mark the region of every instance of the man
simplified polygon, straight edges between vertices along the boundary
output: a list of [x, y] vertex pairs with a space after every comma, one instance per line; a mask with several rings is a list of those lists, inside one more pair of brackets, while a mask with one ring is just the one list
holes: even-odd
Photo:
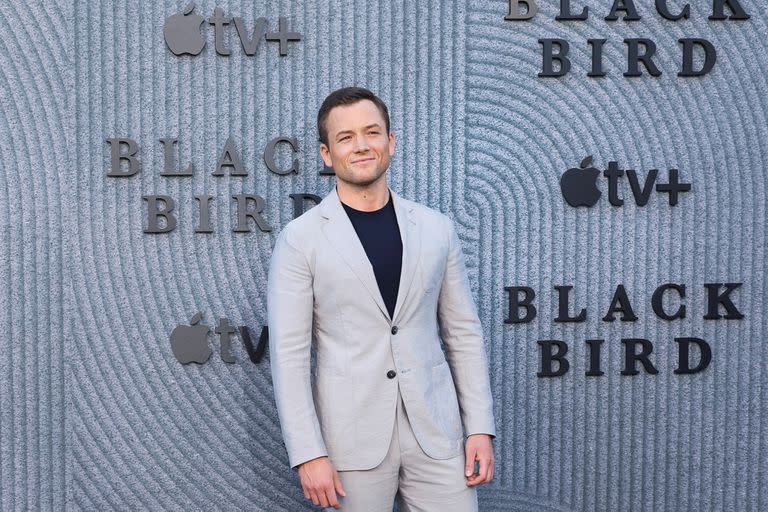
[[[356, 512], [391, 511], [396, 498], [402, 511], [477, 511], [476, 485], [492, 481], [494, 468], [493, 440], [495, 430], [487, 363], [480, 324], [472, 297], [460, 243], [451, 219], [439, 212], [400, 197], [388, 188], [386, 171], [396, 148], [386, 105], [366, 88], [343, 88], [328, 95], [317, 115], [321, 157], [336, 173], [336, 186], [320, 203], [286, 225], [274, 245], [268, 280], [268, 314], [270, 359], [278, 413], [291, 467], [297, 468], [305, 497], [317, 505]], [[316, 353], [315, 382], [311, 382], [310, 349], [314, 340]], [[462, 424], [468, 437], [464, 443]]]

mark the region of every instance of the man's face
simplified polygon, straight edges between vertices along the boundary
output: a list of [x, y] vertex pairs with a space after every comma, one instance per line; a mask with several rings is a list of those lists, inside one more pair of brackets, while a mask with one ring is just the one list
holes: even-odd
[[382, 178], [389, 165], [390, 157], [394, 155], [395, 141], [393, 133], [386, 134], [385, 120], [374, 103], [368, 100], [362, 100], [349, 105], [340, 105], [331, 109], [325, 122], [325, 126], [327, 133], [328, 145], [320, 143], [320, 151], [325, 165], [334, 169], [337, 180], [356, 186], [367, 186]]

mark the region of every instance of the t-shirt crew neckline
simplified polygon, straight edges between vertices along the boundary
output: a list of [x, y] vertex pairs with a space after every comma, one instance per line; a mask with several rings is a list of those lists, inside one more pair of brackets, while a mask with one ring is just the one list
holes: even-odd
[[359, 210], [352, 207], [340, 200], [341, 204], [347, 209], [353, 211], [351, 212], [357, 213], [362, 215], [369, 214], [375, 214], [380, 213], [386, 209], [393, 204], [393, 197], [390, 191], [388, 201], [381, 208], [376, 210], [370, 211]]

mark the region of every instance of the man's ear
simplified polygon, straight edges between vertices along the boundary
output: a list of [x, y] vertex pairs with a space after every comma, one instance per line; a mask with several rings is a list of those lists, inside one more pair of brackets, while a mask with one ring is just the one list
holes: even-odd
[[389, 136], [389, 154], [390, 156], [394, 156], [395, 150], [395, 137], [394, 132], [390, 131]]
[[319, 150], [320, 150], [320, 154], [324, 162], [327, 167], [332, 168], [332, 163], [329, 149], [327, 145], [323, 143], [320, 143]]

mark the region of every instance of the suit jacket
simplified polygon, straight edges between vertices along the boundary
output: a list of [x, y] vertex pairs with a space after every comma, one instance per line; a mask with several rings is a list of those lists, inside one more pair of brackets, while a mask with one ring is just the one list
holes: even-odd
[[[268, 279], [268, 315], [270, 362], [277, 409], [291, 467], [327, 454], [338, 470], [372, 469], [382, 461], [389, 447], [399, 387], [414, 434], [427, 456], [439, 459], [455, 457], [463, 451], [462, 422], [466, 434], [485, 433], [495, 436], [490, 383], [481, 327], [472, 296], [461, 247], [453, 222], [441, 213], [391, 192], [403, 244], [401, 279], [393, 318], [388, 312], [378, 288], [373, 269], [334, 188], [319, 204], [287, 224], [278, 236], [272, 254]], [[312, 343], [316, 354], [315, 372], [310, 367]]]

